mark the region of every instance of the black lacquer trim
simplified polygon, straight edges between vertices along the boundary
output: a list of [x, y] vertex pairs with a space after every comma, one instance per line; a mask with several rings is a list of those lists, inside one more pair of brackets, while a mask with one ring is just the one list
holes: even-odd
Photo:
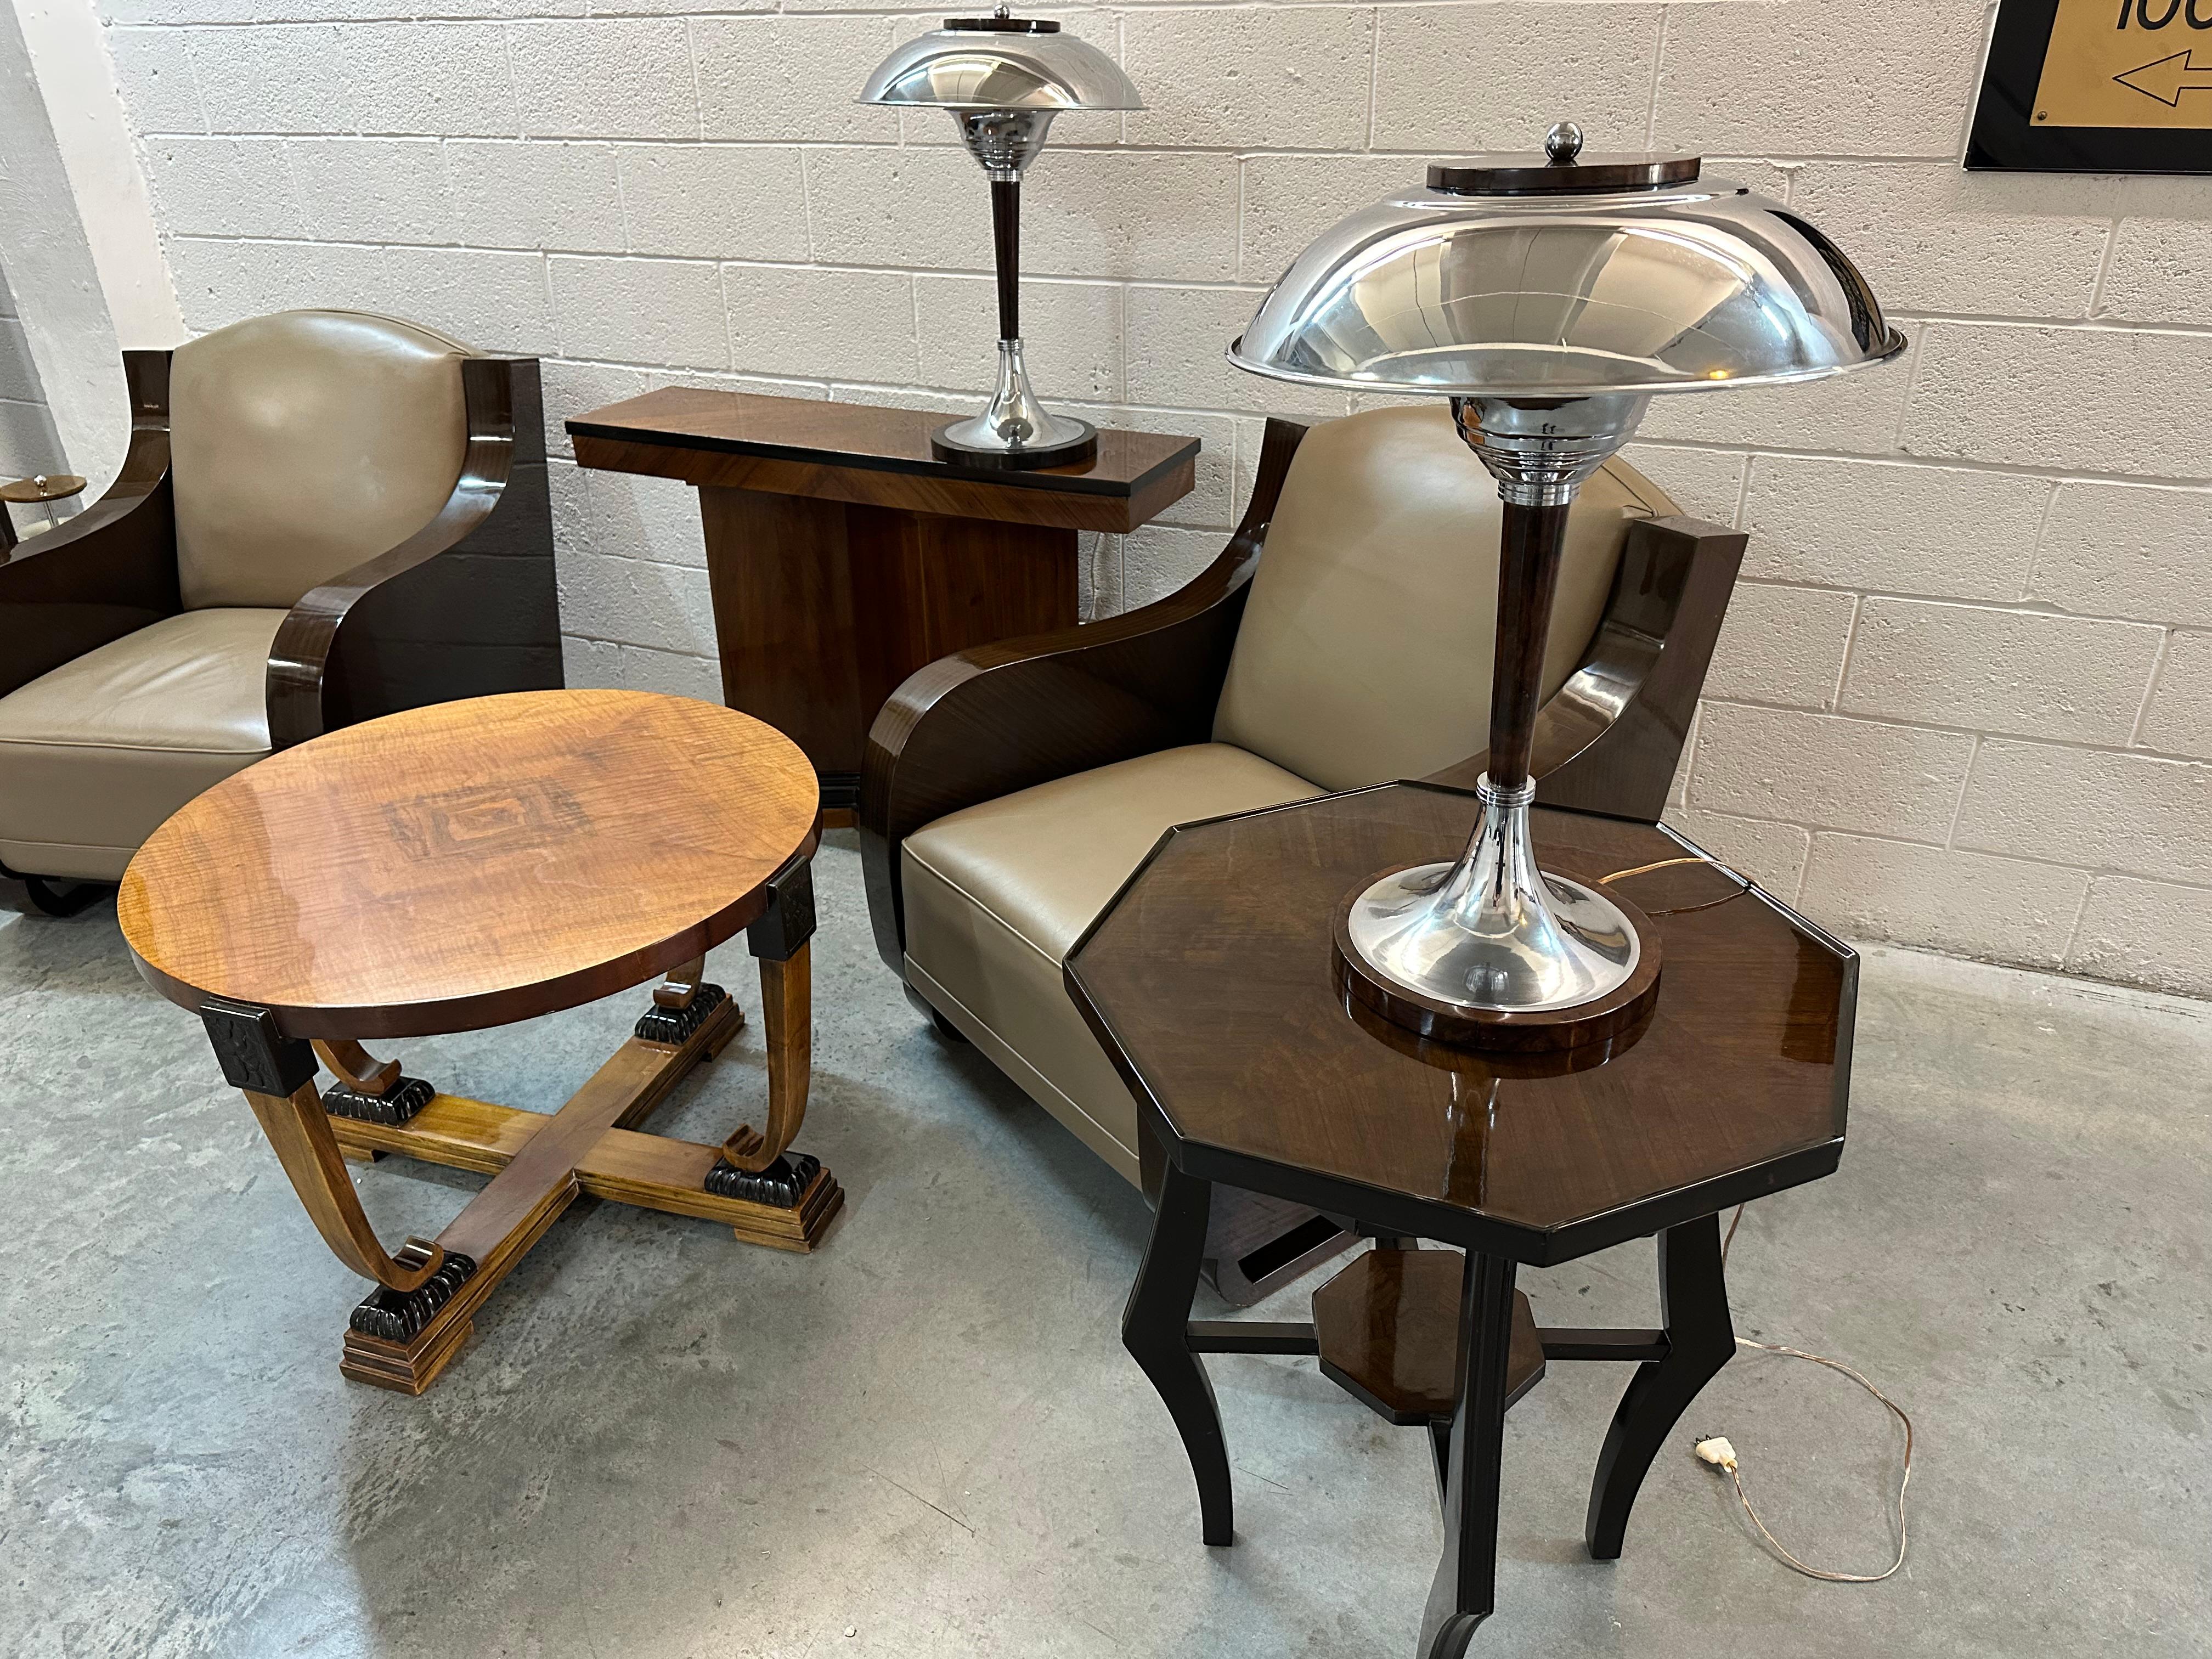
[[288, 1097], [315, 1077], [319, 1067], [310, 1042], [283, 1035], [270, 1010], [212, 998], [201, 1006], [202, 1019], [227, 1082], [240, 1090], [276, 1097]]
[[802, 857], [774, 875], [767, 884], [768, 902], [763, 913], [746, 929], [749, 953], [759, 959], [787, 963], [808, 943], [816, 930], [816, 908], [810, 860]]
[[673, 1010], [655, 1006], [639, 1018], [634, 1033], [641, 1040], [677, 1046], [687, 1042], [726, 999], [726, 988], [712, 983], [701, 983], [696, 988], [689, 1005]]
[[1651, 191], [1695, 181], [1700, 177], [1702, 157], [1691, 155], [1590, 155], [1568, 165], [1547, 161], [1543, 155], [1529, 155], [1471, 164], [1431, 163], [1426, 172], [1428, 188], [1454, 195], [1551, 195]]
[[981, 17], [945, 18], [942, 26], [948, 31], [1048, 34], [1060, 32], [1062, 25], [1057, 21], [992, 15]]
[[416, 1290], [403, 1293], [380, 1286], [353, 1310], [349, 1322], [351, 1329], [363, 1335], [390, 1342], [405, 1343], [417, 1335], [477, 1270], [474, 1259], [448, 1250], [439, 1270]]
[[735, 1199], [787, 1209], [796, 1206], [821, 1170], [820, 1159], [810, 1154], [784, 1153], [762, 1172], [745, 1172], [720, 1158], [704, 1178], [704, 1190], [717, 1196]]
[[431, 1102], [437, 1091], [427, 1080], [403, 1076], [380, 1095], [354, 1090], [341, 1083], [333, 1084], [322, 1093], [322, 1104], [330, 1115], [392, 1127], [405, 1124]]

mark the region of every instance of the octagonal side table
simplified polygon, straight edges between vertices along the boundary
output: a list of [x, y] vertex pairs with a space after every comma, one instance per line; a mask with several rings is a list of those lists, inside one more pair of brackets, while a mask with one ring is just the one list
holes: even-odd
[[[1314, 1354], [1326, 1374], [1391, 1421], [1429, 1427], [1437, 1458], [1447, 1540], [1422, 1625], [1422, 1659], [1458, 1659], [1493, 1607], [1504, 1414], [1554, 1360], [1636, 1364], [1597, 1458], [1584, 1533], [1593, 1559], [1617, 1558], [1644, 1475], [1683, 1411], [1734, 1353], [1717, 1214], [1723, 1207], [1832, 1173], [1844, 1139], [1857, 959], [1849, 948], [1770, 897], [1705, 863], [1619, 877], [1664, 931], [1665, 977], [1653, 1012], [1607, 1044], [1554, 1056], [1480, 1055], [1431, 1044], [1374, 1018], [1345, 993], [1328, 941], [1340, 896], [1384, 868], [1433, 858], [1465, 839], [1476, 814], [1471, 793], [1395, 783], [1171, 830], [1067, 958], [1069, 990], [1137, 1098], [1153, 1231], [1123, 1319], [1124, 1342], [1167, 1404], [1194, 1468], [1206, 1543], [1231, 1543], [1234, 1512], [1224, 1438], [1203, 1353]], [[1352, 1217], [1381, 1243], [1316, 1295], [1313, 1323], [1189, 1320], [1212, 1187], [1218, 1182]], [[1660, 1324], [1638, 1330], [1540, 1329], [1514, 1281], [1518, 1264], [1555, 1265], [1638, 1237], [1657, 1237]], [[1632, 872], [1696, 850], [1668, 830], [1574, 812], [1539, 810], [1536, 836], [1550, 854], [1595, 872]], [[1407, 1249], [1425, 1238], [1466, 1253]]]

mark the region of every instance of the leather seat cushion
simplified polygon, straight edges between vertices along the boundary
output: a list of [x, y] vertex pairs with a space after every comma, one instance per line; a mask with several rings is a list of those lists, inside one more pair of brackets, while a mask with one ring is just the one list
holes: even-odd
[[138, 845], [170, 815], [196, 795], [270, 752], [265, 690], [269, 652], [285, 611], [274, 609], [223, 609], [185, 611], [100, 647], [0, 697], [0, 861], [26, 873], [117, 880]]
[[[1379, 409], [1314, 427], [1292, 459], [1242, 621], [1212, 733], [1335, 790], [1437, 772], [1486, 748], [1502, 506], [1495, 482], [1457, 434], [1448, 410], [1443, 404]], [[1669, 515], [1677, 510], [1663, 493], [1616, 457], [1586, 483], [1571, 514], [1542, 670], [1542, 695], [1548, 699], [1577, 668], [1604, 611], [1632, 518]]]
[[1132, 1181], [1137, 1180], [1135, 1104], [1065, 990], [1061, 968], [1068, 951], [1170, 826], [1310, 797], [1322, 792], [1305, 780], [1233, 745], [1214, 743], [1167, 750], [1047, 783], [947, 816], [905, 839], [902, 853], [909, 981], [1032, 1096]]

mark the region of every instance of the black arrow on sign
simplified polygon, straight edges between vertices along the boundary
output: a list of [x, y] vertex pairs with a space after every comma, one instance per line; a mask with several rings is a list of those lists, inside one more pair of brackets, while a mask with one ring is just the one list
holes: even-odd
[[2186, 50], [2114, 76], [2115, 81], [2178, 109], [2184, 91], [2212, 91], [2212, 66], [2194, 66], [2191, 51]]

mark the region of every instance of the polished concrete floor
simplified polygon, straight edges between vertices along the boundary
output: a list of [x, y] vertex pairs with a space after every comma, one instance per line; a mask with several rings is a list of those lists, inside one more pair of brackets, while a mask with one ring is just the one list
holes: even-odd
[[[586, 1201], [506, 1284], [453, 1370], [420, 1401], [343, 1382], [334, 1361], [358, 1286], [318, 1243], [193, 1020], [145, 988], [121, 951], [111, 910], [0, 924], [0, 1655], [678, 1658], [729, 1656], [1409, 1656], [1440, 1537], [1424, 1438], [1375, 1419], [1300, 1360], [1213, 1360], [1238, 1486], [1236, 1547], [1200, 1546], [1192, 1486], [1166, 1416], [1118, 1345], [1117, 1321], [1146, 1224], [1141, 1201], [979, 1060], [927, 1031], [872, 956], [850, 842], [824, 851], [815, 1091], [806, 1137], [848, 1189], [848, 1215], [811, 1258], [742, 1247], [711, 1226]], [[1621, 1368], [1559, 1365], [1509, 1421], [1498, 1611], [1475, 1649], [1495, 1656], [2158, 1656], [2212, 1653], [2212, 1007], [1880, 950], [1868, 960], [1850, 1146], [1838, 1176], [1752, 1207], [1730, 1263], [1740, 1329], [1847, 1359], [1896, 1395], [1918, 1425], [1906, 1571], [1875, 1587], [1811, 1583], [1761, 1553], [1722, 1483], [1690, 1458], [1691, 1430], [1730, 1435], [1770, 1524], [1804, 1557], [1848, 1571], [1886, 1565], [1900, 1437], [1875, 1402], [1819, 1367], [1745, 1354], [1711, 1387], [1652, 1473], [1617, 1565], [1589, 1564], [1579, 1542], [1584, 1492]], [[410, 1068], [460, 1092], [550, 1108], [590, 1072], [638, 1011], [635, 994], [524, 1026], [408, 1046]], [[1641, 1245], [1522, 1279], [1553, 1322], [1650, 1322], [1651, 1255]], [[385, 1237], [436, 1230], [476, 1180], [391, 1159], [359, 1179]], [[756, 1024], [661, 1121], [715, 1139], [763, 1089]], [[730, 948], [717, 977], [757, 1002], [742, 951]]]

